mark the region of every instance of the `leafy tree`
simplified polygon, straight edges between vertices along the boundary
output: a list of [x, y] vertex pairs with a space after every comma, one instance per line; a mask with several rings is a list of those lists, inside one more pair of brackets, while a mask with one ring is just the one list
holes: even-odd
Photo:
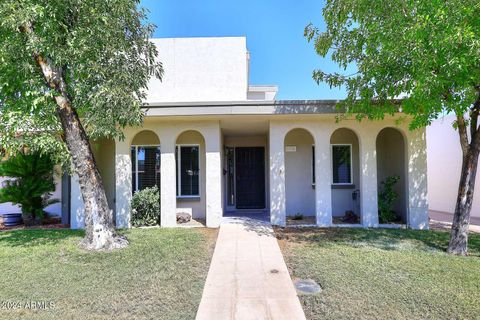
[[44, 209], [48, 206], [58, 202], [58, 199], [51, 199], [51, 193], [55, 191], [54, 172], [54, 162], [50, 156], [37, 153], [30, 154], [18, 153], [18, 154], [5, 160], [0, 163], [0, 176], [8, 177], [13, 179], [6, 180], [0, 191], [0, 203], [9, 202], [20, 205], [24, 219], [30, 218], [39, 223], [45, 216]]
[[78, 176], [85, 207], [86, 234], [83, 244], [88, 249], [108, 249], [126, 246], [129, 242], [115, 234], [112, 213], [108, 207], [104, 189], [88, 140], [104, 137], [122, 138], [122, 127], [141, 125], [143, 114], [141, 108], [150, 76], [162, 77], [162, 65], [156, 61], [157, 52], [155, 46], [149, 40], [154, 26], [145, 23], [146, 12], [138, 7], [139, 0], [2, 0], [0, 4], [0, 119], [0, 144], [9, 152], [14, 152], [20, 147], [27, 146], [33, 150], [53, 153], [55, 158], [65, 164], [71, 163]]
[[[480, 145], [478, 118], [480, 111], [480, 2], [476, 0], [427, 1], [413, 0], [391, 0], [381, 1], [359, 0], [328, 0], [323, 10], [326, 27], [323, 31], [312, 25], [306, 26], [305, 35], [309, 41], [313, 40], [316, 51], [321, 57], [329, 55], [345, 72], [327, 73], [320, 70], [314, 71], [313, 78], [318, 82], [325, 82], [333, 87], [344, 87], [347, 91], [347, 97], [339, 106], [348, 114], [356, 114], [356, 118], [382, 119], [386, 114], [395, 115], [400, 108], [410, 121], [410, 129], [429, 125], [433, 120], [447, 113], [456, 114], [454, 126], [458, 129], [463, 161], [458, 193], [448, 252], [455, 254], [467, 254], [468, 229], [472, 204]], [[357, 69], [352, 73], [346, 72], [347, 67]]]

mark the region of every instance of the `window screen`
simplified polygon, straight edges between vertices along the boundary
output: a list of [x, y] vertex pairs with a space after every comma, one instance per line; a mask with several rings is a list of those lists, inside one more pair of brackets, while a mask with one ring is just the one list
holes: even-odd
[[177, 149], [177, 194], [180, 196], [199, 196], [199, 146], [178, 146]]
[[160, 187], [160, 148], [152, 146], [152, 147], [135, 146], [131, 148], [132, 166], [132, 191], [138, 191], [150, 187], [156, 186]]
[[333, 184], [351, 184], [352, 180], [351, 153], [351, 145], [332, 145], [333, 179]]

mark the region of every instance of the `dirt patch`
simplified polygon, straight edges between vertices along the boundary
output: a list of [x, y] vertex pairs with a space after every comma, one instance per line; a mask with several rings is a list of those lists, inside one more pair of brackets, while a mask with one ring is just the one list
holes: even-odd
[[[439, 221], [431, 219], [430, 218], [429, 226], [430, 230], [443, 231], [445, 231], [450, 232], [452, 224], [453, 223], [443, 221]], [[480, 226], [476, 225], [470, 224], [469, 229], [470, 232], [476, 233], [480, 233]]]
[[21, 225], [13, 227], [6, 227], [2, 225], [0, 225], [0, 231], [8, 231], [21, 230], [40, 229], [69, 229], [71, 225], [65, 224], [43, 224], [45, 225], [41, 225], [29, 226]]

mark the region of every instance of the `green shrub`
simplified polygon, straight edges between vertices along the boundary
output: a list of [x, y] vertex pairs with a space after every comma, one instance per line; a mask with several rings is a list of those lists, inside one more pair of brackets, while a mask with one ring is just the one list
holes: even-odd
[[296, 213], [292, 219], [293, 220], [303, 220], [304, 217], [303, 214], [299, 213]]
[[146, 188], [140, 191], [137, 191], [133, 196], [131, 201], [132, 215], [131, 222], [133, 226], [150, 226], [159, 224], [160, 216], [160, 201], [159, 190], [157, 186], [155, 186], [150, 188]]
[[389, 223], [398, 220], [397, 215], [393, 209], [394, 202], [398, 199], [398, 195], [393, 189], [396, 183], [400, 180], [400, 176], [391, 176], [381, 183], [382, 187], [378, 195], [378, 203], [379, 217], [380, 223]]
[[0, 189], [0, 203], [10, 202], [19, 205], [22, 211], [22, 215], [24, 219], [31, 219], [38, 223], [47, 216], [44, 210], [47, 206], [58, 202], [58, 199], [51, 199], [51, 193], [55, 191], [54, 172], [54, 162], [50, 156], [37, 153], [32, 153], [28, 154], [20, 153], [0, 162], [0, 176], [14, 178], [6, 181]]

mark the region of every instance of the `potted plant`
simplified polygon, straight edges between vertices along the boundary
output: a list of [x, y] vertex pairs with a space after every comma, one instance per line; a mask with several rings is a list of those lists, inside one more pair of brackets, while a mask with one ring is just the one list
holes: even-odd
[[0, 163], [0, 176], [13, 178], [5, 181], [0, 191], [0, 203], [10, 202], [19, 205], [22, 211], [22, 216], [25, 224], [40, 224], [46, 216], [44, 209], [48, 206], [58, 202], [58, 199], [51, 199], [51, 193], [55, 190], [54, 173], [54, 162], [50, 156], [37, 153], [19, 153], [1, 162]]

